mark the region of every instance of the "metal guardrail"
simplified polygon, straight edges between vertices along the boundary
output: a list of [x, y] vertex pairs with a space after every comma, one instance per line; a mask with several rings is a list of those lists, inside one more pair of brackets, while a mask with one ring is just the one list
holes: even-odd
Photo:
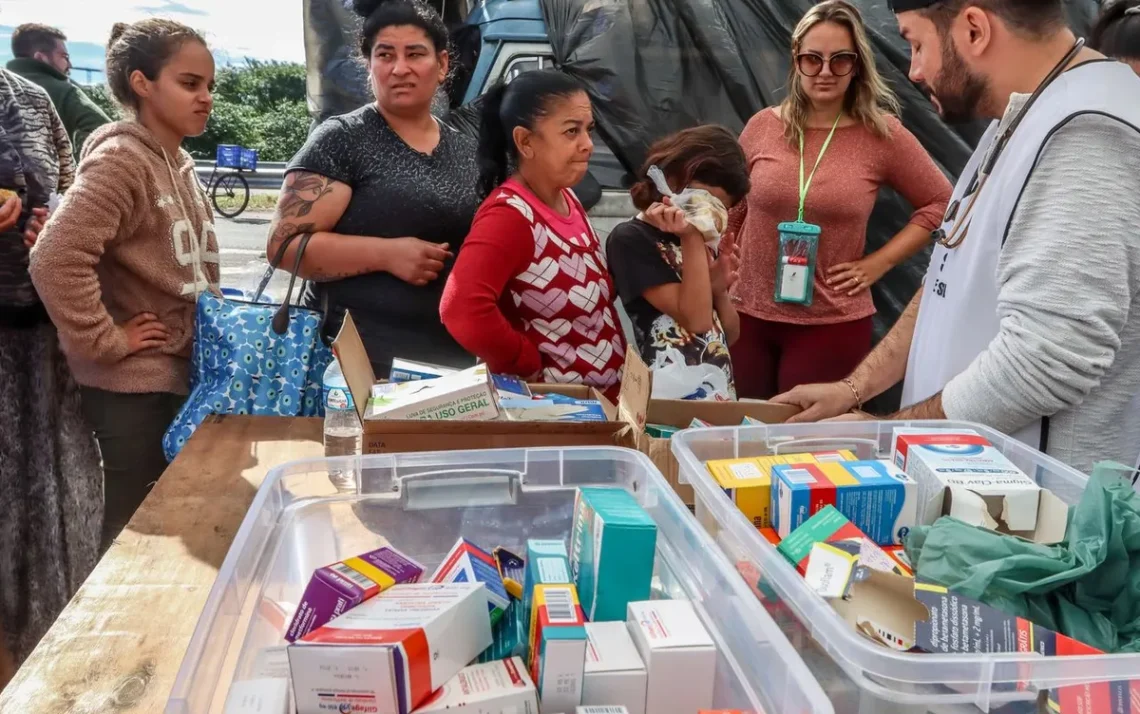
[[[251, 189], [266, 190], [280, 188], [284, 179], [286, 163], [282, 162], [259, 162], [257, 172], [242, 171], [242, 174], [246, 179]], [[214, 169], [215, 162], [211, 160], [196, 160], [196, 171], [203, 182], [207, 181]]]

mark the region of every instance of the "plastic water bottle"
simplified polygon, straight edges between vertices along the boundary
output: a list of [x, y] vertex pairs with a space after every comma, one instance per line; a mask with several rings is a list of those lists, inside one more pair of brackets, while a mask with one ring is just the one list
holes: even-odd
[[[323, 379], [323, 389], [325, 400], [324, 443], [326, 457], [359, 456], [362, 450], [362, 428], [352, 396], [338, 361], [334, 359], [326, 370]], [[339, 491], [346, 492], [356, 490], [357, 475], [354, 468], [330, 470], [329, 478]]]

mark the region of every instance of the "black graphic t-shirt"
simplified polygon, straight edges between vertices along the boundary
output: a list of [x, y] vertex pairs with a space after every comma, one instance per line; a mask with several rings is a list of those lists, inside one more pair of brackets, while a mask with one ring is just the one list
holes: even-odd
[[[362, 240], [414, 237], [433, 243], [448, 243], [453, 254], [458, 252], [480, 203], [476, 190], [476, 141], [440, 123], [440, 143], [430, 156], [408, 146], [390, 127], [373, 103], [349, 114], [331, 118], [320, 125], [289, 164], [287, 171], [306, 170], [346, 184], [354, 190], [351, 200], [333, 231], [346, 235], [362, 236]], [[474, 360], [455, 342], [439, 320], [439, 303], [451, 264], [447, 265], [437, 281], [425, 287], [415, 287], [388, 273], [379, 272], [311, 285], [305, 304], [319, 309], [326, 294], [329, 299], [331, 327], [338, 329], [345, 310], [351, 311], [379, 379], [387, 376], [394, 357], [455, 367], [473, 366]]]
[[[682, 249], [679, 237], [658, 230], [636, 218], [616, 226], [607, 239], [607, 258], [617, 291], [632, 323], [640, 354], [653, 371], [669, 370], [670, 375], [682, 377], [686, 383], [702, 383], [700, 388], [695, 387], [691, 398], [736, 400], [732, 365], [726, 337], [718, 316], [714, 315], [714, 328], [703, 335], [694, 335], [683, 328], [670, 316], [656, 309], [643, 295], [648, 289], [682, 281]], [[708, 370], [707, 365], [716, 368], [721, 374]], [[683, 359], [684, 367], [677, 365]]]

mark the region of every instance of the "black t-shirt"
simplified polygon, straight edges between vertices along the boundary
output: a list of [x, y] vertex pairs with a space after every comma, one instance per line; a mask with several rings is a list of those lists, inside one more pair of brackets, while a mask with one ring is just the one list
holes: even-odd
[[[447, 243], [456, 254], [467, 234], [480, 201], [476, 192], [477, 162], [475, 141], [440, 123], [440, 143], [430, 156], [409, 147], [390, 126], [372, 103], [349, 114], [328, 119], [317, 128], [286, 169], [313, 172], [351, 186], [352, 197], [334, 232], [383, 239], [409, 236], [435, 243]], [[370, 273], [341, 280], [312, 284], [305, 304], [318, 309], [327, 294], [332, 328], [338, 329], [345, 310], [351, 311], [379, 378], [387, 377], [393, 357], [457, 367], [473, 366], [475, 360], [454, 341], [441, 323], [438, 306], [451, 264], [447, 265], [437, 281], [425, 287], [415, 287], [386, 272]]]
[[714, 328], [703, 335], [693, 335], [683, 328], [670, 316], [656, 309], [643, 295], [649, 289], [682, 281], [682, 249], [679, 237], [659, 230], [637, 218], [616, 226], [606, 240], [607, 258], [617, 291], [633, 326], [639, 352], [648, 365], [655, 370], [663, 369], [678, 354], [689, 368], [708, 364], [723, 372], [723, 377], [703, 378], [692, 380], [703, 382], [705, 398], [736, 399], [733, 372], [727, 339], [718, 317], [714, 315]]

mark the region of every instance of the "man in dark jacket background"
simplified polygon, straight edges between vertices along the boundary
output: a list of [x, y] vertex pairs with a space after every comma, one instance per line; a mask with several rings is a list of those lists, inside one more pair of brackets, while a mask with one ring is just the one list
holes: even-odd
[[69, 79], [71, 64], [66, 44], [66, 36], [59, 30], [42, 24], [25, 24], [16, 28], [12, 36], [12, 53], [15, 58], [8, 63], [7, 69], [40, 86], [49, 94], [71, 140], [76, 160], [80, 157], [83, 143], [91, 132], [112, 120], [84, 93], [80, 87]]

